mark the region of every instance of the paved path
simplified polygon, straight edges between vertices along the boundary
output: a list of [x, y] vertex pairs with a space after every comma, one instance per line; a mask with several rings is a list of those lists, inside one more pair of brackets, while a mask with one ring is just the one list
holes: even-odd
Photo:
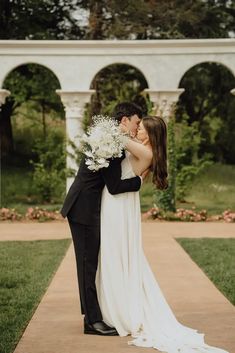
[[0, 241], [15, 240], [25, 240], [25, 241], [29, 240], [52, 239], [61, 239], [70, 237], [70, 230], [67, 221], [62, 221], [60, 222], [44, 222], [46, 223], [29, 222], [25, 223], [21, 222], [9, 223], [5, 222], [0, 222]]
[[[152, 268], [168, 302], [174, 311], [179, 321], [184, 324], [205, 333], [205, 339], [208, 344], [216, 345], [227, 350], [231, 353], [235, 353], [235, 342], [233, 331], [235, 324], [235, 310], [231, 303], [223, 296], [195, 263], [190, 258], [173, 237], [235, 237], [235, 224], [215, 223], [160, 223], [148, 222], [143, 224], [143, 240], [145, 252]], [[73, 247], [72, 244], [67, 253], [19, 343], [14, 353], [126, 353], [131, 352], [135, 353], [158, 352], [155, 350], [128, 346], [127, 342], [130, 338], [90, 336], [82, 334], [83, 325], [80, 313]], [[33, 223], [23, 224], [0, 224], [0, 238], [7, 240], [23, 240], [57, 238], [69, 237], [69, 230], [65, 222], [40, 224]]]
[[[228, 238], [235, 237], [235, 223], [205, 222], [143, 222], [144, 231], [147, 235], [149, 229], [153, 226], [157, 234], [161, 234], [163, 236], [168, 235], [174, 237], [197, 237]], [[70, 238], [70, 230], [67, 221], [62, 221], [60, 222], [49, 222], [43, 223], [29, 222], [25, 223], [21, 222], [10, 223], [4, 222], [0, 222], [0, 241], [13, 240], [28, 240], [51, 239], [55, 239]]]

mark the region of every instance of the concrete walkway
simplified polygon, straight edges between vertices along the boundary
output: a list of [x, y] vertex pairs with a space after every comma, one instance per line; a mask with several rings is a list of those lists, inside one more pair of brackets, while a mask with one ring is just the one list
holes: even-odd
[[0, 222], [0, 241], [17, 240], [22, 240], [26, 241], [29, 240], [57, 239], [70, 238], [70, 231], [69, 226], [67, 221], [63, 221], [59, 222], [47, 222], [43, 223], [31, 222], [24, 222], [26, 223], [20, 222]]
[[[215, 223], [190, 223], [168, 222], [161, 223], [147, 222], [142, 224], [144, 249], [157, 280], [168, 302], [172, 308], [178, 320], [183, 324], [196, 329], [200, 332], [205, 333], [205, 342], [226, 349], [231, 353], [235, 352], [235, 340], [234, 336], [235, 318], [235, 311], [233, 306], [217, 289], [201, 270], [190, 258], [173, 237], [235, 237], [235, 224]], [[80, 312], [73, 247], [71, 245], [48, 289], [16, 348], [15, 353], [126, 353], [131, 352], [135, 353], [158, 352], [155, 350], [128, 346], [127, 342], [131, 337], [104, 337], [83, 335], [83, 324]], [[66, 238], [70, 236], [66, 222], [56, 223], [0, 224], [0, 239], [5, 240], [20, 240]]]
[[[228, 238], [235, 237], [235, 223], [209, 222], [149, 222], [142, 222], [145, 235], [147, 235], [148, 231], [153, 226], [156, 233], [163, 236], [168, 235], [174, 237], [201, 237], [224, 238]], [[55, 239], [70, 238], [70, 230], [67, 221], [56, 222], [47, 222], [43, 223], [31, 222], [14, 222], [16, 223], [8, 222], [0, 222], [0, 241], [15, 240], [28, 240], [51, 239]]]

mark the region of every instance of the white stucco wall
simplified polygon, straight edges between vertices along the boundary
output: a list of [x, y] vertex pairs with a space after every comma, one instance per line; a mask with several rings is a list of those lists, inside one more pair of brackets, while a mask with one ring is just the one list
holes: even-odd
[[[192, 67], [203, 62], [216, 62], [226, 66], [235, 76], [235, 39], [209, 39], [207, 40], [158, 40], [136, 41], [34, 41], [0, 40], [0, 105], [4, 103], [6, 97], [11, 92], [4, 90], [4, 81], [7, 75], [15, 68], [23, 64], [32, 63], [43, 65], [52, 71], [57, 77], [60, 83], [60, 88], [58, 92], [65, 108], [67, 138], [79, 146], [79, 140], [77, 136], [81, 133], [84, 108], [93, 93], [91, 89], [91, 83], [96, 74], [106, 66], [116, 63], [128, 64], [135, 67], [142, 72], [148, 84], [148, 92], [157, 112], [170, 116], [171, 109], [184, 89], [178, 89], [181, 78]], [[72, 159], [67, 155], [67, 168], [77, 168]], [[67, 178], [67, 190], [71, 184], [74, 178]]]
[[220, 63], [224, 65], [235, 75], [235, 39], [206, 39], [204, 40], [164, 40], [132, 41], [16, 41], [14, 40], [0, 41], [0, 87], [4, 88], [3, 82], [8, 73], [17, 66], [27, 63], [37, 63], [45, 66], [52, 70], [59, 80], [63, 90], [85, 90], [89, 89], [93, 78], [102, 68], [114, 63], [124, 63], [132, 65], [141, 71], [148, 82], [149, 88], [156, 89], [170, 89], [177, 88], [182, 77], [189, 69], [197, 64], [210, 61]]

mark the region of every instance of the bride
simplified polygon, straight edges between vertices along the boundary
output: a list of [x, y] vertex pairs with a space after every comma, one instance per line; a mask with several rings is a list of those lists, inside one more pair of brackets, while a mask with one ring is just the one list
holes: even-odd
[[[106, 186], [102, 193], [101, 212], [101, 239], [99, 260], [96, 283], [100, 306], [104, 320], [107, 324], [116, 328], [120, 336], [132, 335], [132, 339], [128, 344], [143, 347], [152, 347], [162, 352], [173, 353], [229, 353], [224, 350], [207, 345], [204, 341], [204, 335], [196, 330], [182, 325], [176, 318], [165, 298], [154, 276], [143, 252], [141, 234], [141, 216], [139, 196], [139, 192], [129, 192], [111, 196]], [[151, 168], [153, 175], [153, 182], [159, 190], [167, 188], [167, 167], [166, 146], [167, 130], [163, 119], [159, 117], [147, 116], [140, 123], [137, 135], [138, 142], [128, 139], [126, 146], [126, 157], [122, 162], [122, 179], [130, 178], [136, 175], [141, 175], [146, 169]]]

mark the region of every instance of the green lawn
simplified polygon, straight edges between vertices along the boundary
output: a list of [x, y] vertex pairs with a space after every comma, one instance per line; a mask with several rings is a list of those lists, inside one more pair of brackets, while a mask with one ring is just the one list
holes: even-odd
[[189, 192], [186, 198], [187, 201], [193, 204], [200, 209], [204, 208], [208, 210], [208, 213], [219, 213], [226, 209], [230, 208], [231, 210], [235, 210], [235, 165], [230, 165], [214, 164], [208, 168], [197, 177], [189, 191]]
[[[197, 210], [206, 208], [209, 214], [218, 214], [229, 208], [235, 211], [235, 165], [222, 165], [217, 163], [209, 167], [197, 177], [193, 183], [189, 188], [189, 191], [186, 197], [186, 203], [177, 203], [177, 207], [190, 208], [195, 207]], [[41, 204], [38, 196], [33, 187], [31, 170], [28, 168], [2, 167], [1, 194], [1, 207], [9, 207], [14, 208], [21, 213], [25, 213], [26, 209], [31, 206], [37, 206], [53, 210], [60, 209], [64, 197], [63, 193], [55, 198], [52, 204]], [[141, 208], [143, 213], [153, 206], [154, 200], [154, 187], [151, 182], [151, 177], [146, 183], [145, 181], [140, 191], [141, 203]]]
[[202, 238], [198, 239], [180, 238], [176, 239], [179, 243], [204, 272], [215, 285], [228, 299], [231, 303], [235, 305], [235, 268], [234, 264], [235, 254], [235, 239], [221, 239]]
[[0, 242], [0, 328], [0, 353], [12, 353], [33, 313], [38, 305], [61, 261], [70, 243], [70, 239], [64, 239], [62, 240], [28, 241], [22, 241]]
[[32, 170], [29, 168], [21, 167], [11, 167], [6, 168], [2, 168], [1, 173], [1, 207], [5, 207], [14, 208], [20, 213], [24, 214], [28, 207], [35, 206], [41, 207], [52, 211], [60, 209], [64, 196], [62, 193], [58, 199], [58, 195], [54, 200], [52, 204], [43, 204], [39, 201], [40, 197], [35, 190], [32, 181]]
[[[228, 165], [214, 164], [201, 173], [197, 177], [189, 188], [185, 203], [181, 203], [177, 202], [177, 208], [181, 207], [189, 209], [193, 207], [197, 210], [204, 209], [208, 210], [208, 214], [218, 214], [227, 209], [235, 210], [235, 165]], [[154, 188], [150, 181], [145, 182], [141, 189], [141, 205], [142, 211], [147, 211], [153, 204], [154, 200], [153, 196], [154, 192]]]
[[32, 182], [32, 173], [29, 168], [21, 167], [2, 167], [1, 172], [1, 202], [4, 206], [20, 203], [18, 204], [30, 203], [35, 201], [34, 192]]

